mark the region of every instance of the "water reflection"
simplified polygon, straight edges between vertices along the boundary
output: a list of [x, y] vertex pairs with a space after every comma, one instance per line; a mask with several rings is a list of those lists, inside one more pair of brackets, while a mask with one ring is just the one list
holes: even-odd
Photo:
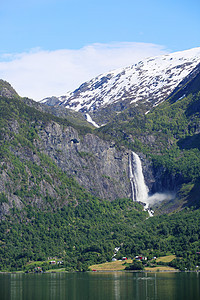
[[[23, 283], [22, 278], [22, 274], [16, 275], [18, 274], [11, 274], [10, 287], [11, 299], [13, 300], [22, 298], [20, 299], [22, 299], [23, 292], [22, 281]], [[17, 294], [17, 299], [16, 297]]]
[[57, 273], [45, 274], [0, 274], [0, 300], [54, 300], [103, 300], [127, 300], [131, 299], [142, 300], [166, 300], [170, 299], [185, 300], [193, 300], [200, 299], [200, 277], [198, 273], [124, 273], [126, 272], [100, 273], [93, 272], [89, 273]]
[[113, 274], [114, 282], [113, 280], [114, 290], [114, 295], [116, 300], [122, 299], [120, 297], [120, 277], [118, 273], [117, 272]]

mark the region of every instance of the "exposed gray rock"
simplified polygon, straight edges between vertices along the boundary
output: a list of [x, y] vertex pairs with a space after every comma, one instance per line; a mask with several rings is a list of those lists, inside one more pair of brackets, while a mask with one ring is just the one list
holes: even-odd
[[18, 95], [11, 85], [7, 82], [1, 79], [0, 80], [0, 96], [6, 97], [8, 98], [12, 98], [17, 96], [18, 98]]
[[45, 196], [49, 195], [50, 197], [57, 198], [58, 196], [58, 195], [51, 185], [46, 181], [44, 180], [43, 179], [40, 183], [40, 189], [41, 193]]
[[118, 150], [114, 147], [112, 142], [107, 142], [102, 140], [93, 134], [87, 134], [84, 136], [79, 136], [77, 131], [71, 127], [64, 128], [60, 125], [54, 122], [48, 124], [40, 134], [40, 142], [38, 145], [41, 150], [42, 151], [53, 159], [62, 170], [67, 172], [69, 175], [74, 176], [79, 183], [80, 184], [95, 195], [105, 199], [113, 200], [113, 199], [125, 197], [130, 197], [131, 194], [128, 170], [128, 150]]

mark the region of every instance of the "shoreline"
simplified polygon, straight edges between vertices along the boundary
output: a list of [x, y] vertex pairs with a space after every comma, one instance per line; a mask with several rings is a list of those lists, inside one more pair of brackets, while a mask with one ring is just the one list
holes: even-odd
[[200, 271], [198, 270], [188, 270], [184, 271], [178, 270], [161, 270], [157, 269], [159, 270], [99, 270], [91, 271], [93, 270], [83, 272], [79, 271], [65, 271], [65, 270], [61, 272], [59, 271], [42, 272], [31, 272], [27, 273], [22, 271], [16, 271], [8, 272], [0, 271], [0, 275], [9, 275], [16, 274], [14, 275], [25, 274], [27, 275], [32, 274], [50, 274], [55, 273], [53, 274], [64, 273], [117, 273], [123, 272], [121, 273], [199, 273]]

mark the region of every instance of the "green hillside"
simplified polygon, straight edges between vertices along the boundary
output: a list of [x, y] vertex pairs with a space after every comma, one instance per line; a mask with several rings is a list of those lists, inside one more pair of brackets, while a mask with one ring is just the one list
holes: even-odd
[[[111, 203], [93, 196], [77, 183], [75, 179], [60, 169], [52, 159], [40, 151], [36, 141], [40, 141], [39, 132], [49, 123], [55, 122], [67, 128], [73, 125], [69, 121], [37, 110], [33, 107], [25, 105], [23, 101], [17, 97], [12, 98], [0, 97], [0, 162], [1, 166], [0, 207], [1, 226], [0, 235], [0, 270], [9, 271], [14, 270], [29, 269], [29, 261], [44, 261], [51, 257], [58, 257], [65, 262], [64, 267], [70, 270], [85, 269], [92, 263], [103, 262], [111, 258], [115, 247], [123, 242], [126, 232], [131, 232], [134, 224], [147, 217], [147, 212], [142, 212], [142, 206], [128, 199], [116, 200]], [[92, 128], [73, 124], [80, 136], [90, 132]]]
[[[200, 93], [195, 91], [180, 99], [176, 99], [176, 95], [166, 101], [144, 116], [134, 114], [131, 110], [125, 111], [107, 125], [97, 130], [78, 121], [78, 115], [70, 119], [70, 114], [60, 117], [43, 110], [40, 106], [27, 99], [22, 99], [14, 93], [11, 98], [4, 96], [0, 97], [0, 223], [0, 271], [32, 270], [34, 266], [41, 266], [45, 271], [51, 267], [48, 262], [48, 258], [55, 258], [63, 261], [63, 267], [67, 270], [87, 270], [89, 265], [110, 261], [114, 253], [116, 247], [120, 247], [117, 258], [145, 255], [150, 259], [155, 256], [163, 256], [167, 254], [174, 254], [177, 258], [171, 262], [171, 266], [184, 270], [185, 268], [193, 270], [199, 263], [200, 242], [199, 235], [200, 230], [199, 189], [200, 165], [199, 120]], [[95, 134], [106, 140], [111, 141], [108, 154], [112, 153], [114, 145], [125, 152], [131, 149], [146, 156], [149, 161], [153, 161], [154, 171], [162, 170], [159, 182], [165, 185], [165, 178], [174, 179], [177, 195], [175, 201], [163, 204], [156, 208], [156, 213], [163, 213], [150, 219], [148, 213], [143, 210], [143, 206], [128, 199], [103, 200], [93, 194], [78, 183], [74, 176], [57, 163], [55, 156], [60, 156], [63, 148], [52, 148], [55, 143], [53, 133], [49, 152], [45, 152], [43, 140], [52, 132], [46, 132], [48, 126], [55, 125], [55, 130], [62, 128], [58, 136], [61, 141], [64, 130], [69, 130], [70, 134], [76, 130], [79, 135], [79, 139], [84, 141], [87, 134], [91, 137], [90, 142], [95, 144], [91, 146], [92, 152], [79, 152], [76, 148], [79, 141], [72, 136], [70, 150], [76, 149], [75, 158], [85, 161], [82, 170], [90, 171], [91, 163], [98, 159], [98, 147], [104, 149], [103, 139], [95, 138]], [[104, 174], [103, 183], [105, 189], [115, 181]], [[114, 160], [117, 165], [119, 160], [117, 155]], [[174, 211], [170, 214], [162, 214], [167, 211]]]
[[[153, 161], [154, 170], [162, 168], [163, 171], [161, 180], [165, 178], [173, 178], [176, 182], [177, 199], [180, 203], [176, 205], [194, 205], [199, 207], [200, 201], [199, 195], [197, 192], [199, 189], [200, 167], [200, 137], [199, 139], [200, 117], [199, 111], [200, 103], [200, 91], [193, 93], [188, 93], [187, 97], [176, 98], [176, 95], [161, 104], [146, 115], [134, 115], [130, 109], [118, 115], [118, 117], [102, 128], [98, 129], [98, 133], [101, 138], [108, 139], [113, 138], [118, 145], [122, 145], [137, 152], [145, 154], [149, 159]], [[170, 187], [166, 185], [164, 188], [169, 189]]]

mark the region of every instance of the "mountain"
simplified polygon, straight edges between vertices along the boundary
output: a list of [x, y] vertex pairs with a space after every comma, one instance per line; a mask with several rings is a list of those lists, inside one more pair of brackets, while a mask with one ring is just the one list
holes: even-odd
[[[0, 235], [0, 270], [8, 271], [19, 270], [32, 270], [38, 263], [32, 263], [36, 261], [44, 262], [43, 269], [49, 269], [48, 257], [60, 257], [64, 262], [64, 267], [68, 270], [79, 270], [81, 264], [86, 269], [89, 264], [109, 260], [116, 246], [125, 240], [125, 233], [131, 230], [132, 225], [147, 218], [148, 214], [142, 210], [142, 206], [127, 198], [131, 193], [128, 176], [128, 150], [116, 148], [114, 143], [100, 139], [86, 121], [87, 126], [83, 126], [78, 119], [76, 124], [75, 117], [71, 120], [70, 111], [61, 118], [46, 111], [45, 107], [26, 98], [21, 98], [14, 92], [12, 97], [0, 96]], [[10, 89], [10, 85], [2, 81], [2, 90], [5, 86]]]
[[[67, 270], [86, 270], [90, 264], [110, 261], [115, 253], [115, 247], [121, 248], [116, 257], [120, 259], [124, 256], [133, 257], [140, 254], [150, 257], [176, 253], [176, 258], [172, 265], [182, 270], [192, 270], [200, 263], [198, 253], [200, 247], [199, 230], [200, 200], [199, 196], [200, 160], [200, 117], [199, 113], [200, 101], [200, 77], [198, 65], [181, 82], [168, 98], [145, 114], [138, 114], [132, 106], [115, 115], [106, 125], [96, 129], [87, 123], [80, 113], [58, 106], [46, 106], [26, 98], [20, 98], [8, 83], [2, 81], [0, 91], [6, 89], [13, 94], [7, 93], [0, 98], [0, 271], [28, 271], [40, 266], [45, 270], [53, 267], [49, 263], [48, 257], [56, 257], [63, 261], [63, 267]], [[151, 199], [157, 199], [154, 217], [150, 218], [148, 213], [140, 203], [131, 199], [141, 180], [144, 187], [144, 179]], [[169, 198], [170, 191], [173, 196]]]
[[8, 98], [19, 97], [19, 96], [12, 86], [7, 82], [1, 79], [0, 80], [0, 96], [6, 97]]
[[[60, 118], [49, 113], [41, 111], [39, 104], [39, 110], [34, 107], [32, 101], [30, 102], [26, 99], [1, 97], [0, 102], [0, 126], [1, 130], [0, 139], [0, 157], [1, 161], [0, 186], [0, 192], [3, 200], [5, 195], [7, 200], [3, 201], [0, 210], [0, 218], [3, 218], [5, 214], [9, 214], [9, 210], [14, 206], [20, 208], [26, 207], [28, 203], [41, 208], [51, 205], [50, 202], [53, 201], [55, 206], [62, 206], [71, 198], [76, 199], [76, 194], [80, 190], [84, 188], [94, 196], [109, 200], [113, 200], [119, 198], [127, 197], [131, 194], [128, 176], [128, 156], [129, 152], [115, 147], [114, 143], [102, 140], [98, 136], [94, 134], [90, 126], [83, 126], [79, 121], [75, 124], [71, 122], [71, 117]], [[78, 191], [73, 195], [73, 187]], [[23, 102], [30, 103], [28, 105]]]
[[97, 76], [97, 77], [83, 84], [73, 92], [66, 93], [67, 95], [56, 98], [55, 97], [43, 99], [41, 102], [50, 105], [62, 106], [84, 113], [89, 119], [88, 114], [99, 125], [106, 123], [113, 117], [120, 112], [130, 107], [134, 108], [137, 113], [146, 113], [154, 107], [166, 99], [180, 83], [184, 79], [189, 75], [200, 62], [200, 48], [194, 48], [194, 49], [183, 51], [161, 56], [148, 58], [136, 64]]
[[[200, 132], [200, 117], [199, 113], [200, 103], [200, 74], [198, 65], [177, 87], [169, 97], [145, 115], [135, 115], [131, 109], [124, 110], [106, 125], [97, 130], [100, 137], [107, 140], [111, 139], [121, 145], [138, 153], [145, 155], [146, 159], [152, 162], [155, 182], [151, 189], [151, 193], [170, 191], [175, 191], [176, 197], [170, 203], [162, 202], [162, 210], [166, 212], [173, 211], [185, 206], [200, 206], [199, 189], [200, 167], [200, 140], [199, 136]], [[143, 164], [144, 174], [145, 177], [145, 164]], [[148, 174], [145, 181], [148, 182]]]

